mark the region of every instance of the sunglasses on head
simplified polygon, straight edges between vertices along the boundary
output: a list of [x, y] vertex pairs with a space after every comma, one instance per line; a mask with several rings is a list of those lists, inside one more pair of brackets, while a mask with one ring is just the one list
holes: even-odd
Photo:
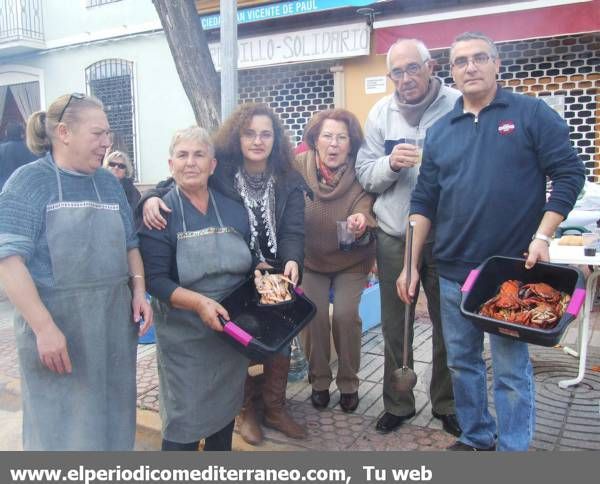
[[63, 108], [58, 119], [59, 124], [60, 123], [68, 107], [73, 99], [75, 99], [79, 100], [83, 99], [87, 96], [86, 95], [82, 93], [71, 93], [67, 102]]
[[125, 164], [111, 161], [111, 162], [108, 163], [108, 166], [112, 168], [118, 168], [122, 170], [124, 170], [128, 167]]

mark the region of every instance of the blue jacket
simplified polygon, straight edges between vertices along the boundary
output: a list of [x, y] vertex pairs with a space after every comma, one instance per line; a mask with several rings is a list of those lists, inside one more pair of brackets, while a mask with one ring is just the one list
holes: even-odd
[[4, 185], [13, 172], [18, 168], [37, 159], [37, 156], [30, 152], [23, 140], [8, 140], [0, 145], [0, 192]]
[[[560, 116], [541, 100], [498, 88], [495, 99], [480, 112], [477, 118], [472, 114], [463, 112], [463, 97], [459, 98], [454, 108], [429, 129], [425, 142], [422, 166], [411, 201], [410, 213], [423, 215], [437, 224], [434, 251], [440, 276], [462, 283], [470, 271], [490, 256], [499, 255], [520, 257], [527, 249], [545, 211], [554, 211], [566, 217], [572, 208], [585, 181], [585, 169], [569, 139], [569, 128]], [[552, 180], [552, 193], [546, 202], [546, 176]]]

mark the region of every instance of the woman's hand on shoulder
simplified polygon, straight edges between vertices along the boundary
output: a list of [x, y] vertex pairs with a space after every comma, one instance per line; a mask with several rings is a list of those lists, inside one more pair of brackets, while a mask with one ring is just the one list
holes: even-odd
[[195, 310], [206, 326], [218, 332], [222, 332], [223, 328], [219, 320], [219, 316], [223, 317], [226, 321], [230, 320], [227, 310], [216, 301], [200, 294], [198, 294], [199, 298], [197, 303], [195, 306]]
[[360, 213], [356, 213], [351, 215], [347, 218], [348, 231], [349, 230], [355, 233], [356, 238], [360, 238], [364, 233], [366, 229], [367, 225], [367, 220], [364, 214]]
[[167, 220], [161, 215], [161, 210], [169, 214], [172, 211], [160, 197], [150, 197], [143, 203], [143, 224], [150, 230], [154, 229], [163, 230], [167, 225]]

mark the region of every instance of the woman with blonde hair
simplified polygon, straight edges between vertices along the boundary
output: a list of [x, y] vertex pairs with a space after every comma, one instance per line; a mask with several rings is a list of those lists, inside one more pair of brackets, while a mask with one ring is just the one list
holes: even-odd
[[103, 164], [105, 168], [112, 172], [114, 176], [118, 179], [125, 192], [127, 200], [133, 212], [142, 196], [135, 186], [133, 182], [133, 167], [128, 155], [124, 152], [116, 150], [108, 153], [104, 160]]
[[136, 354], [138, 333], [143, 334], [152, 322], [152, 310], [146, 301], [143, 265], [129, 207], [123, 191], [113, 175], [100, 168], [110, 141], [110, 128], [100, 100], [82, 94], [60, 96], [44, 111], [33, 113], [28, 120], [27, 141], [30, 150], [43, 157], [22, 168], [11, 177], [0, 196], [0, 281], [16, 309], [14, 321], [21, 374], [23, 406], [23, 447], [27, 450], [131, 450], [134, 444], [136, 420]]

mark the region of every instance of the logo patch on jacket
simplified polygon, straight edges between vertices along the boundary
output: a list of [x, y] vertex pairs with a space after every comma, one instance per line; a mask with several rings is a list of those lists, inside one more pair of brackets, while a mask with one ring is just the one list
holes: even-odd
[[511, 133], [515, 130], [515, 126], [514, 122], [510, 121], [500, 121], [498, 127], [498, 132], [502, 135], [507, 135]]

